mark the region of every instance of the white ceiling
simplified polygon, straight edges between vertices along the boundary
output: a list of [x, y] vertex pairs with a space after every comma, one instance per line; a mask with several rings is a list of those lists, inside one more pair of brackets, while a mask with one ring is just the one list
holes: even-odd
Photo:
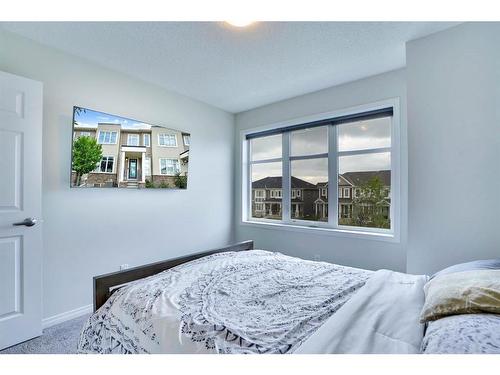
[[405, 42], [454, 26], [457, 23], [443, 22], [261, 22], [244, 29], [238, 29], [219, 22], [158, 22], [116, 23], [112, 22], [96, 23], [15, 23], [9, 22], [0, 24], [4, 29], [85, 58], [105, 66], [235, 113], [328, 87], [399, 68], [405, 66]]

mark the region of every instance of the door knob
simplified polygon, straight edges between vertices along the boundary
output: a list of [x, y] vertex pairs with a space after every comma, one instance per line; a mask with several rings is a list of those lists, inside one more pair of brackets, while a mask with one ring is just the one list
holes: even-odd
[[14, 223], [12, 224], [15, 226], [23, 226], [23, 225], [28, 227], [32, 227], [32, 226], [36, 225], [37, 221], [35, 218], [27, 218], [20, 222]]

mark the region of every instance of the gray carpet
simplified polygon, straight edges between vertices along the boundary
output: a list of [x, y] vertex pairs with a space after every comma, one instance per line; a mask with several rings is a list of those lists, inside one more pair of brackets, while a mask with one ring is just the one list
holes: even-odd
[[82, 328], [89, 315], [86, 315], [54, 326], [44, 330], [42, 336], [33, 339], [8, 348], [0, 352], [0, 354], [75, 354], [76, 352], [79, 336]]

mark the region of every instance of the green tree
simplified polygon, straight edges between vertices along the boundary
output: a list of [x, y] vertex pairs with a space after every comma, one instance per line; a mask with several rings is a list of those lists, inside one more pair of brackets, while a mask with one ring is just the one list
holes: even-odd
[[352, 217], [353, 225], [367, 227], [390, 228], [390, 221], [388, 217], [388, 190], [379, 177], [375, 176], [358, 187], [358, 192], [353, 199]]
[[94, 138], [83, 136], [75, 140], [73, 145], [72, 168], [76, 173], [76, 186], [80, 185], [82, 175], [93, 171], [102, 158], [102, 147]]

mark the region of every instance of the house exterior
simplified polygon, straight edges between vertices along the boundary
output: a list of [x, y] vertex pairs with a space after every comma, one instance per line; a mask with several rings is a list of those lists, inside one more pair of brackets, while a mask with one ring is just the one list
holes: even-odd
[[[379, 178], [386, 193], [386, 198], [381, 204], [382, 213], [387, 219], [389, 218], [390, 198], [390, 188], [391, 174], [390, 170], [384, 170], [380, 171], [350, 172], [339, 174], [338, 185], [338, 189], [339, 219], [341, 223], [343, 219], [353, 219], [353, 204], [356, 199], [361, 197], [361, 187], [374, 178]], [[318, 183], [318, 199], [314, 202], [315, 206], [315, 212], [319, 220], [324, 221], [328, 221], [328, 182]]]
[[[94, 138], [102, 146], [102, 159], [94, 171], [82, 176], [80, 187], [119, 187], [138, 188], [145, 187], [147, 181], [157, 186], [168, 187], [175, 187], [176, 175], [187, 176], [188, 170], [190, 135], [179, 131], [158, 126], [150, 126], [127, 128], [115, 123], [98, 123], [96, 127], [88, 127], [78, 124], [74, 126], [74, 141], [80, 137], [85, 136]], [[75, 172], [72, 172], [72, 185], [75, 186], [76, 180]]]
[[[282, 177], [266, 177], [252, 183], [252, 216], [260, 218], [264, 217], [269, 218], [281, 218], [282, 214]], [[316, 198], [317, 190], [317, 186], [295, 177], [291, 177], [291, 212], [292, 218], [298, 218], [307, 217], [313, 214], [313, 203]]]
[[[348, 181], [344, 175], [339, 175], [338, 184], [339, 217], [344, 218], [351, 217], [352, 213], [352, 202], [354, 185]], [[318, 197], [314, 203], [315, 216], [321, 221], [328, 221], [328, 182], [322, 182], [317, 184], [318, 188]]]
[[[328, 182], [313, 184], [292, 176], [291, 181], [291, 217], [296, 219], [328, 221]], [[390, 196], [390, 170], [369, 172], [349, 172], [339, 175], [338, 186], [339, 219], [351, 219], [353, 215], [353, 205], [355, 200], [360, 197], [362, 186], [375, 177], [379, 178], [387, 195], [381, 204], [381, 208], [387, 219], [389, 218]], [[252, 183], [252, 217], [259, 218], [281, 218], [282, 212], [282, 177], [266, 177]]]

